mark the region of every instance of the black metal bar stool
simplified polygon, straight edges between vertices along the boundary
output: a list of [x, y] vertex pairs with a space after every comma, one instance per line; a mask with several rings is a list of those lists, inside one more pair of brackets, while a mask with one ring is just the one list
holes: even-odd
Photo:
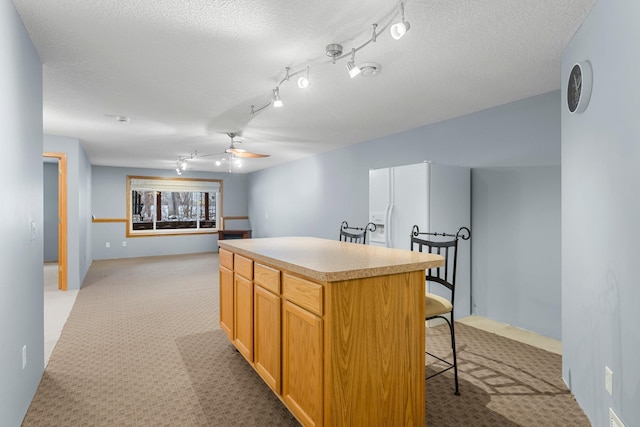
[[[444, 363], [447, 367], [427, 377], [428, 379], [447, 371], [453, 368], [455, 380], [455, 394], [459, 396], [457, 361], [455, 338], [455, 329], [453, 315], [455, 292], [458, 245], [459, 239], [468, 240], [470, 236], [470, 230], [466, 227], [461, 227], [456, 234], [420, 232], [418, 226], [414, 225], [412, 230], [411, 241], [411, 250], [441, 255], [446, 259], [443, 267], [434, 268], [426, 270], [426, 283], [436, 283], [443, 286], [450, 291], [450, 299], [426, 291], [425, 300], [425, 306], [426, 310], [425, 321], [437, 318], [444, 319], [449, 326], [451, 338], [452, 361], [444, 359], [427, 351], [426, 353]], [[423, 239], [419, 236], [433, 236]]]
[[366, 244], [367, 231], [375, 231], [376, 227], [374, 223], [369, 223], [364, 227], [350, 227], [347, 222], [348, 221], [343, 221], [340, 228], [339, 240], [353, 243]]

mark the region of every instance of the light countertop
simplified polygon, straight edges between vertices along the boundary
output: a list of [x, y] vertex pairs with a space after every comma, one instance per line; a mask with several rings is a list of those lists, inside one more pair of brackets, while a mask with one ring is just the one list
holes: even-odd
[[222, 248], [257, 261], [322, 282], [330, 282], [363, 278], [423, 270], [444, 265], [444, 258], [439, 255], [350, 243], [311, 237], [276, 237], [268, 238], [221, 240], [217, 244]]

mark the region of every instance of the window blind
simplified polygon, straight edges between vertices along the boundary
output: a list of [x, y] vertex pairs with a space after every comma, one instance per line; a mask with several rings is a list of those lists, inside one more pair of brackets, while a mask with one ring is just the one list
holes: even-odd
[[200, 192], [215, 193], [220, 190], [220, 185], [219, 181], [198, 180], [194, 180], [186, 178], [170, 178], [166, 179], [148, 178], [130, 178], [130, 190], [169, 192]]

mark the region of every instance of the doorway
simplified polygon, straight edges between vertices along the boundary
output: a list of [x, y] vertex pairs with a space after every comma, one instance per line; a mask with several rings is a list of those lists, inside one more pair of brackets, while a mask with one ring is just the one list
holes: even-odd
[[58, 189], [57, 226], [58, 236], [57, 240], [58, 254], [58, 290], [67, 291], [67, 157], [66, 153], [45, 152], [42, 156], [46, 159], [56, 159], [58, 166]]

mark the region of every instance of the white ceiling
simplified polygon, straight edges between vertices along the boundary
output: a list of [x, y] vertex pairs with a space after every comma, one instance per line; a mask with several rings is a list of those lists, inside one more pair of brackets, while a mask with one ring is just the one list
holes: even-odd
[[[44, 133], [79, 138], [93, 165], [174, 169], [178, 157], [222, 152], [230, 143], [226, 132], [241, 132], [242, 149], [271, 154], [270, 158], [246, 160], [240, 172], [252, 171], [451, 118], [560, 88], [560, 54], [597, 0], [406, 0], [405, 17], [412, 26], [404, 38], [395, 42], [386, 30], [356, 54], [356, 63], [373, 61], [382, 65], [377, 76], [350, 79], [345, 68], [347, 57], [333, 64], [325, 54], [326, 44], [341, 43], [346, 53], [371, 38], [371, 24], [385, 25], [398, 10], [398, 2], [387, 0], [271, 0], [111, 1], [101, 0], [13, 0], [43, 62]], [[269, 103], [272, 89], [285, 77], [285, 66], [297, 71], [309, 65], [311, 86], [302, 91], [293, 78], [279, 86], [284, 108], [269, 107], [252, 117], [249, 109]], [[209, 157], [189, 161], [190, 170], [226, 171]], [[127, 125], [114, 120], [118, 115], [131, 117]]]

